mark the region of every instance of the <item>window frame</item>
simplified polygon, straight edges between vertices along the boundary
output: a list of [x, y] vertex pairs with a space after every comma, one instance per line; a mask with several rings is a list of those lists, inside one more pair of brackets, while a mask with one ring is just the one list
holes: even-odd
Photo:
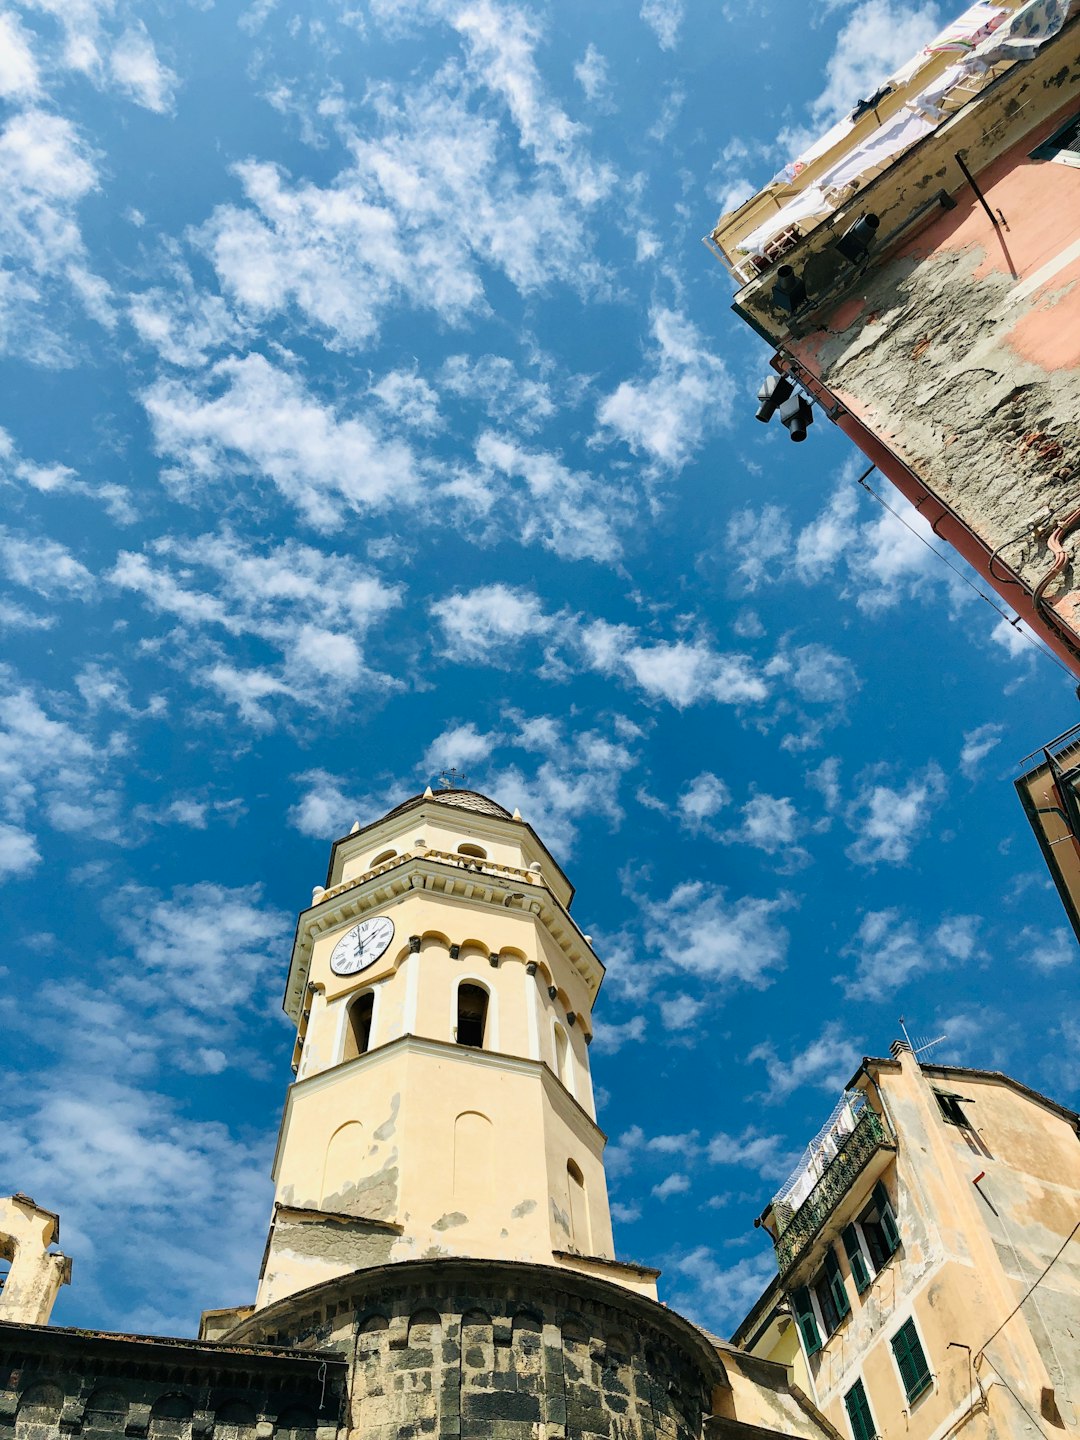
[[967, 1103], [967, 1098], [954, 1092], [944, 1092], [933, 1088], [933, 1093], [935, 1097], [941, 1117], [944, 1123], [952, 1125], [958, 1128], [971, 1128], [971, 1123], [968, 1116], [961, 1107], [961, 1103]]
[[1073, 130], [1077, 131], [1073, 139], [1080, 145], [1080, 110], [1077, 110], [1044, 140], [1029, 153], [1029, 159], [1034, 160], [1060, 163], [1080, 169], [1080, 149], [1074, 150], [1067, 148], [1060, 143]]
[[[934, 1377], [920, 1331], [912, 1312], [889, 1338], [890, 1349], [901, 1385], [909, 1408], [913, 1406], [927, 1393], [934, 1389]], [[897, 1343], [904, 1336], [904, 1361], [910, 1361], [915, 1353], [912, 1346], [917, 1347], [917, 1353], [922, 1365], [922, 1373], [914, 1378], [913, 1386], [909, 1387]]]
[[864, 1294], [871, 1286], [878, 1271], [874, 1267], [859, 1221], [852, 1221], [841, 1230], [841, 1240], [847, 1256], [850, 1270], [859, 1295]]
[[[853, 1440], [877, 1440], [878, 1434], [862, 1378], [858, 1377], [844, 1395], [844, 1406]], [[856, 1425], [855, 1417], [852, 1412], [851, 1399], [857, 1393], [863, 1411], [859, 1418], [860, 1423]]]

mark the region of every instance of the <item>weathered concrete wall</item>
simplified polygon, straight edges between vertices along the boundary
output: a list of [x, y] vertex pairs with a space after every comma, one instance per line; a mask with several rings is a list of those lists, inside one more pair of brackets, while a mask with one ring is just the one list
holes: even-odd
[[356, 1358], [350, 1386], [350, 1432], [367, 1440], [391, 1440], [423, 1434], [492, 1440], [535, 1440], [557, 1435], [608, 1440], [700, 1440], [704, 1416], [712, 1412], [713, 1388], [727, 1386], [723, 1366], [706, 1337], [662, 1306], [603, 1281], [540, 1266], [481, 1261], [447, 1260], [397, 1264], [323, 1285], [262, 1310], [238, 1327], [230, 1338], [331, 1349]]
[[[991, 209], [1004, 215], [1008, 227], [995, 228], [970, 187], [954, 191], [955, 209], [937, 210], [912, 241], [864, 272], [852, 297], [821, 318], [823, 327], [790, 344], [790, 351], [937, 496], [1033, 591], [1056, 559], [1050, 537], [1080, 505], [1080, 168], [1029, 158], [1029, 152], [1074, 112], [1080, 95], [1080, 61], [1074, 59], [1046, 82], [1060, 102], [1055, 113], [976, 176]], [[1047, 589], [1047, 598], [1069, 626], [1079, 629], [1080, 579], [1077, 532], [1061, 535], [1068, 561]]]

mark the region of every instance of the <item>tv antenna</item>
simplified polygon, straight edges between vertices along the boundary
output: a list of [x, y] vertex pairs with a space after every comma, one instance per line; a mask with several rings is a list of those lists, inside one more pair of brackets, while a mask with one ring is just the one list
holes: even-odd
[[468, 777], [465, 773], [452, 766], [440, 772], [439, 781], [440, 787], [444, 789], [462, 789], [467, 787]]
[[930, 1040], [921, 1039], [917, 1037], [913, 1038], [907, 1029], [904, 1016], [899, 1016], [899, 1023], [906, 1042], [916, 1059], [948, 1039], [947, 1033]]

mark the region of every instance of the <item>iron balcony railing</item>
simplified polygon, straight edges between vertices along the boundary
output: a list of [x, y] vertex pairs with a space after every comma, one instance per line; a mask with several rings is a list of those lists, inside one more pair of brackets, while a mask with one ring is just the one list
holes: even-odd
[[783, 1202], [776, 1204], [774, 1213], [778, 1228], [774, 1243], [780, 1275], [785, 1275], [812, 1241], [878, 1149], [891, 1141], [882, 1120], [868, 1105], [838, 1151], [801, 1205], [795, 1210]]

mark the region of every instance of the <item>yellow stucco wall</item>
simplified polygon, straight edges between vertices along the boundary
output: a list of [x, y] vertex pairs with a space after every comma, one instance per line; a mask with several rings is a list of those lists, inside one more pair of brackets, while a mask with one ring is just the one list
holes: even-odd
[[[1080, 1216], [1080, 1146], [1070, 1118], [999, 1077], [970, 1071], [922, 1068], [906, 1050], [897, 1062], [883, 1062], [874, 1071], [882, 1104], [897, 1136], [897, 1157], [884, 1178], [895, 1205], [901, 1245], [859, 1297], [836, 1227], [828, 1225], [790, 1283], [805, 1284], [820, 1272], [822, 1245], [831, 1244], [846, 1284], [851, 1310], [818, 1354], [803, 1362], [815, 1400], [843, 1436], [852, 1434], [843, 1397], [861, 1379], [879, 1435], [931, 1440], [948, 1432], [990, 1437], [1026, 1433], [1020, 1403], [1044, 1418], [1054, 1409], [1066, 1432], [1077, 1433], [1080, 1394], [1080, 1239], [1066, 1240]], [[933, 1378], [925, 1393], [909, 1404], [892, 1348], [892, 1338], [912, 1317]], [[967, 1126], [946, 1123], [933, 1090], [962, 1095]], [[1060, 1259], [1015, 1316], [1010, 1313], [1064, 1244]]]

